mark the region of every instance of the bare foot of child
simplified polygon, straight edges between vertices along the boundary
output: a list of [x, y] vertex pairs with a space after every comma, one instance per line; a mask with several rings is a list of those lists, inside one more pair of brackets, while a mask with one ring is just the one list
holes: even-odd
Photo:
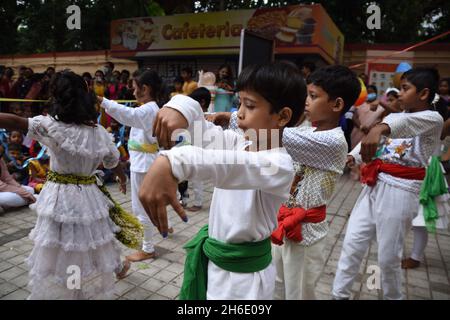
[[154, 258], [156, 258], [156, 254], [155, 252], [149, 253], [139, 250], [141, 251], [137, 251], [126, 257], [127, 260], [133, 262], [137, 262]]
[[415, 260], [411, 258], [407, 258], [402, 260], [401, 265], [402, 269], [411, 269], [418, 268], [420, 265], [420, 261]]
[[123, 263], [123, 266], [121, 271], [115, 275], [118, 280], [125, 278], [127, 275], [128, 270], [130, 269], [131, 264], [126, 258]]

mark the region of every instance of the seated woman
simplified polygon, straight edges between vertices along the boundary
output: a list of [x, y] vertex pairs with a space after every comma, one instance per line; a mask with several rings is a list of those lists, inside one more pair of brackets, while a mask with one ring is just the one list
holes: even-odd
[[9, 173], [6, 165], [4, 161], [0, 157], [0, 213], [3, 213], [5, 209], [24, 206], [35, 202], [36, 198], [33, 196], [34, 192], [33, 188], [26, 186], [22, 186], [17, 182], [14, 179]]

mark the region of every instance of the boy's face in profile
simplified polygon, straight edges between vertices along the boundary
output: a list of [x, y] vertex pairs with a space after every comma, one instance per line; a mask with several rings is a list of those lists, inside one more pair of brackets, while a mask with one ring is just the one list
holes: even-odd
[[336, 112], [333, 107], [337, 104], [334, 100], [330, 100], [329, 95], [319, 86], [312, 84], [307, 84], [307, 96], [305, 106], [305, 115], [309, 121], [314, 122], [319, 122], [330, 119]]
[[417, 92], [417, 88], [410, 82], [406, 78], [401, 80], [400, 88], [399, 99], [398, 99], [402, 109], [405, 110], [413, 111], [419, 106], [423, 104], [427, 99], [424, 95], [423, 89], [421, 92]]
[[[240, 106], [237, 115], [238, 120], [237, 120], [239, 128], [245, 131], [253, 129], [256, 134], [257, 143], [259, 147], [261, 141], [259, 141], [260, 137], [259, 130], [263, 129], [267, 130], [267, 141], [262, 141], [262, 143], [267, 143], [267, 146], [270, 146], [271, 134], [271, 130], [278, 130], [284, 128], [279, 126], [280, 120], [279, 113], [271, 113], [271, 104], [256, 92], [243, 90], [239, 92]], [[250, 141], [255, 139], [249, 135]]]

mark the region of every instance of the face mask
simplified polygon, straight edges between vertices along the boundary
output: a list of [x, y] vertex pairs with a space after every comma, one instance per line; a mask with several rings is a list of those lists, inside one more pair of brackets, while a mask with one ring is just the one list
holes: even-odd
[[102, 77], [101, 76], [97, 76], [96, 79], [97, 80], [95, 81], [102, 82]]
[[110, 70], [108, 67], [104, 67], [103, 70], [104, 73], [107, 74], [111, 71]]
[[376, 100], [377, 96], [377, 94], [375, 93], [370, 93], [369, 95], [368, 93], [367, 100], [369, 102], [371, 102]]

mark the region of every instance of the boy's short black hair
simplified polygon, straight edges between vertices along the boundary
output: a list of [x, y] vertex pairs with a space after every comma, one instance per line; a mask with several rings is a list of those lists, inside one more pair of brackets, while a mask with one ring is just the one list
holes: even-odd
[[407, 71], [401, 76], [401, 80], [405, 79], [416, 87], [416, 92], [419, 92], [424, 89], [428, 88], [430, 92], [428, 98], [428, 103], [432, 102], [435, 96], [438, 91], [439, 81], [439, 72], [435, 68], [421, 67], [417, 67]]
[[330, 99], [342, 98], [344, 102], [344, 108], [341, 113], [343, 114], [356, 102], [361, 90], [361, 86], [356, 74], [347, 67], [340, 65], [333, 65], [320, 68], [308, 76], [307, 80], [307, 84], [312, 84], [318, 86], [327, 93]]
[[211, 101], [211, 95], [209, 90], [203, 87], [200, 87], [196, 89], [188, 96], [200, 103], [201, 106], [201, 101], [203, 101], [205, 102], [205, 106], [208, 107]]
[[288, 127], [295, 126], [304, 110], [306, 98], [306, 86], [305, 81], [299, 69], [293, 63], [280, 62], [258, 65], [251, 65], [242, 70], [237, 80], [236, 91], [243, 91], [247, 90], [256, 92], [271, 104], [271, 112], [276, 113], [288, 106], [292, 111], [292, 118], [286, 126]]

